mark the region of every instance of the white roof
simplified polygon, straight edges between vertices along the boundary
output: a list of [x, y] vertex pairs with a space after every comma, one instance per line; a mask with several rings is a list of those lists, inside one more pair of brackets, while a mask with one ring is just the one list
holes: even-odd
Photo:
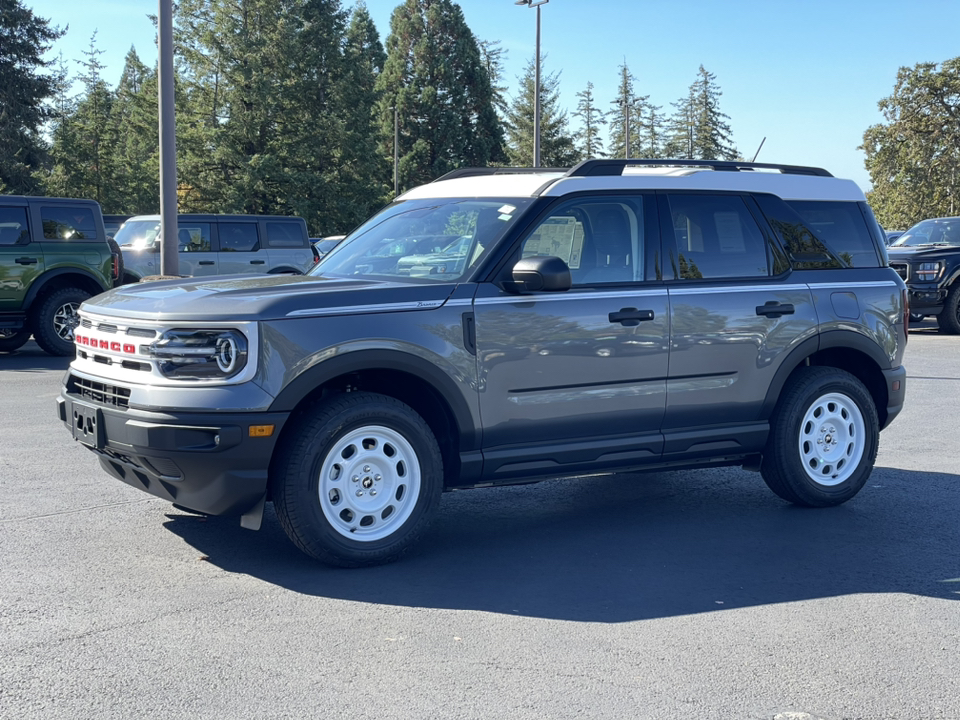
[[553, 172], [473, 176], [435, 182], [414, 188], [399, 196], [400, 200], [437, 198], [494, 197], [532, 197], [548, 182], [553, 181], [538, 196], [555, 197], [579, 191], [616, 190], [706, 190], [772, 193], [787, 200], [865, 201], [865, 196], [855, 182], [839, 178], [760, 171], [718, 171], [706, 169], [666, 168], [630, 168], [621, 176], [564, 177], [562, 173]]

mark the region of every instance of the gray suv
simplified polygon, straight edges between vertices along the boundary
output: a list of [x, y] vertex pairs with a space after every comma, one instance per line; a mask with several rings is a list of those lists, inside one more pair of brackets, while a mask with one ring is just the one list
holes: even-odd
[[513, 484], [576, 474], [738, 465], [757, 471], [776, 495], [799, 506], [834, 506], [857, 495], [873, 469], [881, 431], [899, 414], [905, 396], [906, 286], [887, 264], [882, 234], [858, 186], [816, 168], [705, 161], [594, 160], [565, 171], [466, 168], [409, 191], [353, 232], [306, 277], [173, 281], [119, 288], [82, 305], [77, 352], [58, 400], [60, 419], [112, 476], [189, 510], [240, 517], [243, 527], [259, 528], [265, 502], [272, 501], [286, 534], [307, 554], [334, 565], [359, 566], [391, 561], [407, 552], [424, 532], [445, 490]]
[[[311, 268], [315, 261], [304, 219], [297, 217], [271, 216], [178, 214], [179, 275], [198, 277], [214, 275], [263, 273], [274, 274], [302, 274]], [[125, 221], [114, 237], [122, 252], [124, 268], [123, 284], [138, 282], [144, 277], [160, 274], [160, 215], [134, 216]]]

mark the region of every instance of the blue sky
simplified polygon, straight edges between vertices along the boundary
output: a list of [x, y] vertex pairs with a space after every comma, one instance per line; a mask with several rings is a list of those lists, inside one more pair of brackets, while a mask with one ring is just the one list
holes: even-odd
[[[590, 81], [603, 108], [615, 97], [618, 67], [625, 60], [637, 80], [636, 91], [669, 112], [671, 103], [684, 95], [701, 64], [716, 76], [723, 93], [721, 108], [729, 117], [736, 145], [749, 158], [766, 136], [758, 161], [821, 166], [868, 189], [869, 181], [858, 146], [867, 127], [882, 120], [876, 103], [893, 91], [898, 68], [922, 62], [938, 62], [960, 55], [960, 3], [955, 0], [794, 0], [787, 2], [736, 0], [552, 0], [542, 7], [542, 50], [547, 56], [544, 71], [561, 73], [561, 103], [570, 111], [575, 107], [576, 95]], [[117, 83], [125, 54], [133, 44], [145, 62], [156, 62], [155, 36], [148, 15], [158, 10], [154, 0], [24, 0], [25, 4], [69, 32], [52, 49], [69, 60], [80, 59], [95, 29], [109, 83]], [[459, 0], [468, 24], [480, 40], [499, 40], [506, 51], [506, 77], [512, 93], [517, 89], [517, 78], [534, 54], [536, 10], [515, 6], [513, 0]], [[389, 31], [390, 16], [400, 0], [365, 0], [384, 42]]]

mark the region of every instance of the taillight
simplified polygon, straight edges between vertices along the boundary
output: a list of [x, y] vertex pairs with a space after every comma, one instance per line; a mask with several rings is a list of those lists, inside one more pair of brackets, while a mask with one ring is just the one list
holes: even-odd
[[112, 274], [114, 279], [119, 279], [119, 258], [116, 253], [112, 253]]

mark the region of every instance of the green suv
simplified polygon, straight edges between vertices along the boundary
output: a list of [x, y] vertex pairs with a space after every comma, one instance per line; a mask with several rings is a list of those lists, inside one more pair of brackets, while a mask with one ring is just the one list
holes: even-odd
[[50, 355], [71, 356], [75, 354], [74, 329], [78, 321], [77, 310], [82, 302], [112, 287], [119, 270], [120, 257], [106, 237], [100, 206], [92, 200], [14, 196], [0, 196], [0, 352], [9, 352], [20, 348], [32, 334], [40, 347]]

